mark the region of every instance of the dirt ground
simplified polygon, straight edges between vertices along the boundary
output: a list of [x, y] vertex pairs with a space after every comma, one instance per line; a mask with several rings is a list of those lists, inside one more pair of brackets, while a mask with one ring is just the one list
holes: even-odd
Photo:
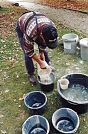
[[83, 9], [88, 9], [88, 2], [83, 2], [85, 1], [81, 2], [83, 1], [69, 0], [53, 0], [55, 1], [49, 0], [38, 0], [39, 2], [40, 3], [45, 5], [49, 5], [55, 7], [61, 7], [75, 9], [80, 9], [78, 10]]
[[[88, 10], [88, 2], [87, 1], [83, 1], [82, 3], [82, 1], [70, 0], [53, 0], [55, 1], [49, 0], [15, 0], [15, 1], [15, 2], [20, 1], [26, 2], [24, 1], [29, 2], [34, 2], [35, 3], [44, 5], [53, 7], [57, 8], [60, 7], [74, 9], [81, 10], [85, 9], [83, 10]], [[4, 0], [0, 0], [0, 5], [2, 2], [3, 6], [8, 0]], [[10, 1], [14, 1], [14, 0], [9, 0]]]
[[[59, 22], [60, 22], [77, 30], [80, 32], [83, 32], [84, 34], [88, 34], [88, 29], [87, 25], [88, 19], [88, 14], [86, 13], [77, 12], [72, 10], [68, 10], [70, 6], [70, 9], [74, 9], [75, 11], [75, 9], [79, 11], [78, 9], [80, 9], [82, 12], [82, 8], [88, 9], [88, 4], [84, 3], [86, 2], [82, 3], [79, 2], [75, 3], [74, 1], [70, 2], [68, 1], [60, 2], [58, 3], [57, 1], [59, 0], [55, 0], [52, 4], [52, 2], [51, 0], [51, 4], [50, 4], [50, 0], [49, 1], [45, 0], [35, 0], [37, 1], [33, 0], [20, 0], [18, 1], [23, 3], [21, 5], [30, 10], [37, 10], [47, 15], [51, 16], [51, 17]], [[10, 5], [9, 2], [5, 1], [7, 0], [0, 0], [0, 4], [2, 7], [6, 5], [8, 3], [8, 5]], [[34, 5], [32, 7], [32, 3], [30, 8], [30, 4], [32, 1]], [[53, 5], [51, 6], [54, 6], [52, 7], [50, 6], [46, 6], [45, 6], [47, 2], [47, 5]], [[28, 4], [24, 4], [24, 2], [28, 2]], [[58, 7], [56, 6], [60, 7], [58, 8], [53, 8], [54, 7]], [[40, 3], [44, 5], [37, 4]], [[17, 1], [17, 0], [15, 1], [16, 3]], [[57, 6], [56, 5], [56, 4], [57, 2]], [[14, 2], [14, 0], [12, 1]]]

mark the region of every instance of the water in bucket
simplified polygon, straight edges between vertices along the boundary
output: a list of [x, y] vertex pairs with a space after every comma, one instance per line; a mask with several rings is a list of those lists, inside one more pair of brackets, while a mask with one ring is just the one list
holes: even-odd
[[73, 130], [74, 130], [74, 126], [73, 122], [69, 119], [65, 117], [61, 117], [63, 118], [59, 119], [59, 121], [57, 121], [57, 129], [58, 129], [65, 132], [69, 132]]
[[88, 101], [88, 88], [85, 87], [85, 86], [78, 84], [71, 84], [67, 90], [64, 90], [64, 92], [62, 91], [64, 96], [70, 100], [73, 101], [81, 102], [84, 101]]
[[36, 108], [41, 106], [43, 104], [41, 103], [34, 103], [32, 106], [32, 108]]
[[29, 134], [47, 134], [45, 128], [43, 128], [40, 124], [37, 124], [30, 130]]
[[33, 101], [32, 108], [36, 108], [42, 106], [42, 105], [41, 101], [40, 103], [38, 99], [34, 97]]

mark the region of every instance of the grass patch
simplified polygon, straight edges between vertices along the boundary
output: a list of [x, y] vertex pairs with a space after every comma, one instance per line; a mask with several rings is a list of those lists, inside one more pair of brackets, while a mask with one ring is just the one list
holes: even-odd
[[[37, 91], [37, 90], [41, 91], [39, 84], [37, 82], [37, 86], [31, 86], [26, 71], [23, 59], [23, 53], [20, 47], [17, 36], [15, 30], [15, 25], [17, 20], [22, 13], [23, 12], [27, 10], [19, 7], [5, 7], [1, 9], [0, 10], [1, 22], [0, 31], [1, 29], [0, 40], [0, 128], [1, 134], [6, 131], [9, 134], [21, 134], [22, 125], [25, 120], [30, 116], [31, 116], [29, 109], [28, 110], [24, 104], [23, 99], [23, 98], [26, 94], [32, 91]], [[76, 54], [72, 55], [66, 54], [65, 55], [63, 45], [59, 44], [56, 50], [49, 50], [49, 55], [51, 59], [52, 67], [53, 65], [56, 69], [56, 80], [54, 89], [52, 92], [46, 93], [47, 99], [48, 97], [46, 112], [42, 115], [47, 118], [51, 126], [50, 133], [51, 134], [58, 134], [58, 133], [52, 126], [51, 120], [53, 112], [59, 108], [63, 107], [62, 106], [59, 95], [57, 89], [57, 80], [62, 76], [68, 73], [77, 73], [75, 72], [88, 74], [88, 62], [86, 61], [82, 61], [80, 57], [80, 49], [77, 49], [77, 50]], [[54, 21], [56, 25], [60, 39], [65, 33], [73, 33], [71, 32], [78, 34], [78, 35], [80, 39], [85, 37], [86, 36], [81, 33], [79, 33], [73, 29], [69, 28], [58, 22]], [[75, 134], [87, 134], [88, 130], [88, 113], [86, 113], [79, 116], [80, 118], [80, 125], [78, 130]], [[35, 74], [37, 77], [37, 66], [35, 62], [34, 61], [35, 67]], [[36, 51], [37, 53], [37, 48]]]

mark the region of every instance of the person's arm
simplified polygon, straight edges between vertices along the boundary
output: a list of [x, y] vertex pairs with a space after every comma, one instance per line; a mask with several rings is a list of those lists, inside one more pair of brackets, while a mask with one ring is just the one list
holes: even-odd
[[40, 54], [40, 58], [42, 61], [46, 61], [45, 60], [44, 52], [42, 51], [38, 54]]
[[45, 69], [46, 67], [45, 63], [44, 62], [44, 61], [39, 58], [38, 57], [35, 53], [32, 57], [40, 66], [41, 69]]
[[43, 51], [40, 52], [40, 59], [34, 52], [34, 42], [30, 41], [27, 37], [29, 37], [25, 35], [24, 38], [24, 50], [26, 54], [30, 57], [31, 57], [39, 64], [41, 69], [45, 69], [46, 67], [45, 63], [44, 62], [45, 59]]

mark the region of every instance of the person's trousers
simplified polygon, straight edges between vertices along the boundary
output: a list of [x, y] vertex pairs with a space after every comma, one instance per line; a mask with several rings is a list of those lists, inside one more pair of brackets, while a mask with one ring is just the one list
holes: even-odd
[[[23, 38], [23, 34], [20, 29], [18, 21], [17, 20], [16, 27], [16, 31], [18, 35], [18, 40], [19, 38], [20, 45], [24, 53], [24, 56], [25, 64], [28, 75], [34, 75], [34, 72], [35, 70], [32, 58], [27, 55], [24, 51]], [[48, 51], [46, 50], [44, 53], [46, 62], [49, 64], [50, 59], [49, 59], [48, 55]]]

